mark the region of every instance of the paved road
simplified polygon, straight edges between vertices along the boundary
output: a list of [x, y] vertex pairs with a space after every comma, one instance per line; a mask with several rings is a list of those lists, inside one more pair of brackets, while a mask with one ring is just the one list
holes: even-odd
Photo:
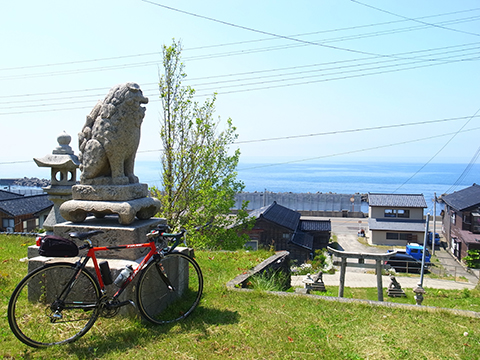
[[[315, 218], [318, 219], [331, 219], [332, 231], [337, 237], [338, 243], [344, 250], [349, 252], [372, 253], [385, 253], [386, 249], [362, 244], [358, 240], [357, 234], [360, 228], [368, 230], [368, 219], [364, 218]], [[453, 289], [474, 288], [478, 282], [478, 278], [467, 272], [461, 264], [457, 262], [449, 252], [440, 247], [435, 253], [445, 271], [457, 279], [467, 280], [466, 281], [440, 280], [424, 277], [423, 286], [427, 287], [443, 289]], [[377, 287], [376, 277], [371, 269], [351, 267], [347, 267], [345, 282], [345, 286], [350, 287]], [[420, 276], [406, 277], [398, 275], [397, 279], [403, 288], [414, 288], [420, 280]], [[324, 275], [323, 278], [326, 285], [339, 285], [339, 270], [333, 275]], [[304, 276], [292, 278], [292, 284], [299, 286], [303, 285], [302, 281]], [[388, 276], [383, 276], [383, 286], [386, 287], [390, 284], [390, 280]], [[364, 263], [369, 263], [367, 259]], [[373, 259], [370, 263], [374, 264]], [[437, 223], [437, 229], [440, 228]]]
[[[345, 278], [345, 287], [359, 287], [363, 288], [372, 287], [377, 288], [376, 276], [377, 275], [350, 271], [348, 267]], [[462, 282], [446, 280], [431, 279], [425, 277], [423, 283], [423, 288], [448, 289], [456, 289], [460, 290], [464, 288], [471, 289], [475, 288], [475, 284], [468, 282]], [[418, 276], [410, 277], [400, 276], [396, 276], [396, 279], [400, 284], [404, 291], [409, 291], [416, 287], [420, 279]], [[339, 271], [332, 275], [328, 274], [323, 274], [323, 281], [326, 286], [339, 286]], [[305, 279], [305, 276], [292, 276], [292, 286], [303, 287], [304, 285], [302, 281]], [[390, 285], [390, 278], [387, 276], [382, 276], [383, 289]]]

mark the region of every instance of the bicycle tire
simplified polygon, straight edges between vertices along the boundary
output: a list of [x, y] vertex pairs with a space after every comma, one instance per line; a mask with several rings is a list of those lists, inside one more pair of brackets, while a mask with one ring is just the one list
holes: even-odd
[[[153, 261], [144, 269], [140, 275], [137, 286], [137, 305], [140, 312], [145, 319], [155, 324], [168, 324], [185, 318], [192, 313], [199, 304], [203, 290], [203, 276], [200, 268], [197, 262], [189, 256], [179, 252], [168, 254], [158, 262]], [[163, 268], [163, 272], [173, 286], [174, 290], [169, 290], [166, 283], [162, 278], [157, 268], [159, 265]]]
[[44, 347], [72, 342], [85, 334], [94, 325], [99, 313], [99, 300], [101, 295], [100, 288], [96, 279], [91, 273], [84, 269], [75, 281], [71, 290], [65, 299], [63, 309], [54, 314], [53, 309], [59, 296], [77, 271], [74, 264], [69, 263], [56, 263], [43, 266], [29, 273], [16, 287], [10, 299], [8, 307], [8, 319], [11, 330], [20, 341], [32, 347]]

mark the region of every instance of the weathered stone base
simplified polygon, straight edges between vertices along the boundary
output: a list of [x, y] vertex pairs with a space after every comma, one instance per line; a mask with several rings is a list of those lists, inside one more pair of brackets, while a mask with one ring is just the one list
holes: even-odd
[[389, 288], [387, 290], [387, 295], [390, 297], [406, 297], [406, 295], [403, 289]]
[[[166, 220], [159, 218], [153, 218], [146, 220], [139, 220], [130, 225], [124, 226], [119, 226], [114, 216], [110, 216], [100, 219], [90, 216], [84, 224], [77, 224], [70, 222], [61, 223], [54, 226], [54, 234], [66, 238], [70, 238], [68, 233], [75, 232], [85, 232], [95, 230], [100, 230], [105, 232], [94, 236], [90, 239], [94, 246], [112, 246], [143, 243], [147, 242], [146, 234], [158, 225], [166, 224]], [[145, 255], [150, 250], [147, 248], [135, 248], [137, 249], [119, 250], [111, 250], [98, 252], [97, 256], [103, 258], [118, 258], [130, 260], [135, 260]], [[80, 246], [79, 240], [73, 240]]]
[[137, 184], [119, 185], [76, 185], [72, 187], [72, 198], [76, 200], [111, 201], [127, 201], [147, 197], [149, 193], [147, 184], [135, 183]]
[[79, 200], [71, 200], [64, 203], [60, 206], [60, 214], [65, 220], [77, 223], [84, 222], [89, 212], [98, 218], [102, 218], [107, 215], [117, 214], [119, 223], [123, 225], [132, 224], [136, 217], [142, 220], [151, 218], [159, 211], [161, 204], [157, 198], [145, 197], [143, 198], [125, 201], [101, 201]]

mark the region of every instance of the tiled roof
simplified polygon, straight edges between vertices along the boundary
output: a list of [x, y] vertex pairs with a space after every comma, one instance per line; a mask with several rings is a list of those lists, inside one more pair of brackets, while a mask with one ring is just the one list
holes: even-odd
[[0, 190], [0, 200], [5, 200], [10, 199], [19, 198], [23, 197], [23, 195], [7, 191], [3, 190]]
[[250, 213], [250, 217], [258, 218], [262, 217], [265, 219], [287, 228], [293, 231], [296, 230], [300, 220], [300, 213], [287, 208], [274, 202], [269, 205], [253, 211]]
[[420, 208], [428, 208], [423, 194], [381, 194], [369, 193], [368, 198], [369, 206], [383, 206], [397, 207]]
[[300, 223], [300, 230], [305, 231], [331, 231], [331, 221], [329, 220], [301, 220]]
[[404, 231], [425, 232], [425, 221], [421, 220], [410, 220], [388, 219], [384, 219], [370, 218], [368, 221], [369, 229], [372, 230], [397, 231]]
[[445, 203], [457, 211], [461, 211], [474, 206], [480, 206], [480, 185], [475, 184], [462, 190], [446, 195], [441, 198]]
[[296, 233], [295, 233], [291, 240], [292, 243], [298, 246], [311, 250], [313, 249], [313, 236], [309, 234], [300, 231]]
[[53, 206], [53, 202], [50, 201], [47, 194], [43, 194], [41, 195], [31, 196], [27, 196], [13, 199], [5, 200], [0, 200], [0, 211], [1, 211], [12, 216], [17, 216], [29, 214], [35, 214], [48, 208]]

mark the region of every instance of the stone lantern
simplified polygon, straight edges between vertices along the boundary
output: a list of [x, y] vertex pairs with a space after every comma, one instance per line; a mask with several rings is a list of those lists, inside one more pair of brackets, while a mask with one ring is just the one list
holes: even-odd
[[53, 207], [44, 223], [44, 229], [48, 232], [52, 232], [55, 225], [66, 221], [61, 215], [59, 209], [60, 205], [66, 201], [72, 199], [72, 186], [76, 184], [76, 170], [79, 166], [79, 160], [69, 145], [72, 137], [64, 132], [57, 137], [58, 146], [51, 153], [42, 158], [33, 158], [38, 167], [51, 167], [51, 185], [43, 188], [49, 194], [49, 199], [54, 203]]

